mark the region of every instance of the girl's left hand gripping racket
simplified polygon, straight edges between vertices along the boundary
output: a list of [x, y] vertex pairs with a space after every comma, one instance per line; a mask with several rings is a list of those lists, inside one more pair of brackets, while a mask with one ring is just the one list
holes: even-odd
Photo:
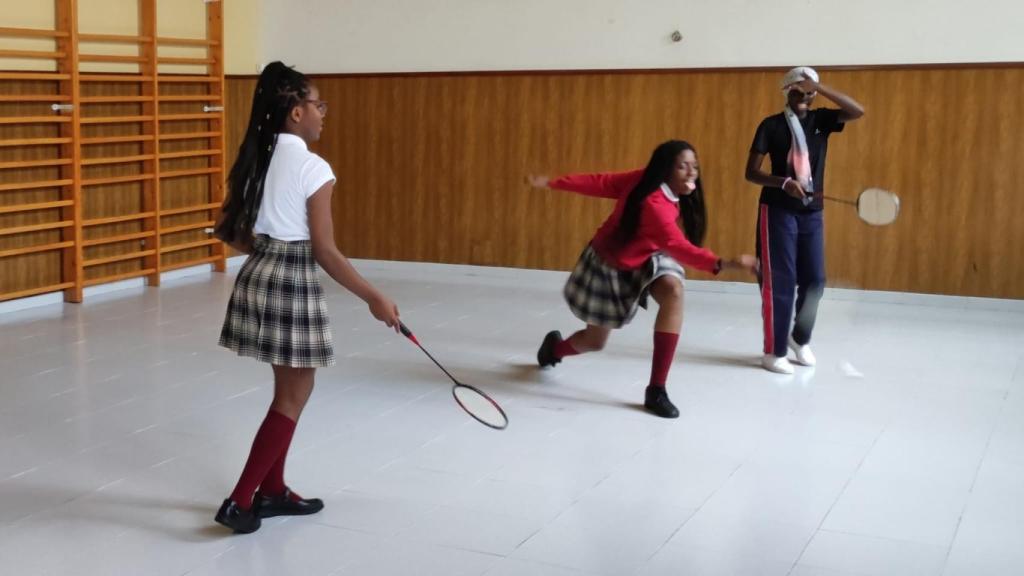
[[420, 348], [453, 382], [452, 394], [455, 400], [462, 409], [477, 421], [491, 428], [499, 430], [505, 429], [508, 425], [508, 419], [504, 411], [498, 403], [478, 388], [461, 382], [456, 379], [425, 349], [408, 327], [400, 322], [399, 327], [401, 333]]

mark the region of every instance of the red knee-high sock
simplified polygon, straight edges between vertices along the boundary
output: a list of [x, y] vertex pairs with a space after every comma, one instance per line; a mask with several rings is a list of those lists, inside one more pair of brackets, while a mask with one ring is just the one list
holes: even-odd
[[292, 430], [288, 431], [285, 438], [283, 439], [284, 445], [281, 451], [280, 455], [270, 468], [260, 484], [259, 489], [262, 494], [270, 496], [277, 496], [283, 494], [286, 488], [284, 477], [285, 464], [295, 428], [293, 424]]
[[665, 387], [679, 338], [678, 334], [673, 333], [654, 331], [654, 348], [650, 381], [650, 385]]
[[286, 416], [270, 409], [254, 439], [248, 459], [236, 486], [230, 497], [243, 509], [247, 510], [251, 507], [253, 494], [270, 469], [278, 459], [282, 457], [289, 443], [295, 428], [295, 422]]
[[580, 352], [574, 348], [570, 342], [572, 335], [570, 337], [560, 341], [554, 346], [554, 354], [557, 359], [561, 359], [568, 356], [578, 355]]

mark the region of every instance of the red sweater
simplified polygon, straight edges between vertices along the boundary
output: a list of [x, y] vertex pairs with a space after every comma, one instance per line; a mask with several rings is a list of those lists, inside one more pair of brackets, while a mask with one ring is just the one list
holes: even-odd
[[571, 174], [549, 181], [549, 187], [579, 193], [588, 196], [617, 199], [615, 209], [598, 230], [591, 243], [595, 251], [609, 264], [619, 269], [630, 270], [640, 268], [655, 252], [664, 252], [686, 266], [690, 266], [706, 272], [717, 273], [719, 266], [719, 257], [710, 250], [696, 246], [687, 239], [677, 224], [679, 214], [678, 199], [671, 199], [660, 189], [647, 196], [641, 212], [639, 225], [635, 236], [625, 244], [616, 238], [616, 231], [629, 194], [641, 179], [644, 170], [634, 170], [626, 172], [601, 174]]

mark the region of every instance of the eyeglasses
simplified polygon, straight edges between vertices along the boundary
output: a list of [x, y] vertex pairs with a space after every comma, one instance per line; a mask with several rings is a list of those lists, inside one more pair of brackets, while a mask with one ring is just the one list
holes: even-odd
[[327, 111], [328, 105], [327, 101], [320, 100], [306, 99], [305, 102], [308, 103], [313, 104], [321, 115], [325, 115]]

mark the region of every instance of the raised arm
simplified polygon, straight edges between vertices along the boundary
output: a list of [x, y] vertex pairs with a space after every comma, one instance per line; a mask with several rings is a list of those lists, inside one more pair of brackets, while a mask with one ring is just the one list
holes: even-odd
[[838, 121], [842, 123], [852, 122], [864, 116], [865, 110], [861, 104], [848, 95], [831, 87], [815, 81], [805, 75], [805, 79], [799, 83], [800, 89], [806, 92], [811, 92], [816, 91], [827, 98], [838, 106], [840, 110]]

